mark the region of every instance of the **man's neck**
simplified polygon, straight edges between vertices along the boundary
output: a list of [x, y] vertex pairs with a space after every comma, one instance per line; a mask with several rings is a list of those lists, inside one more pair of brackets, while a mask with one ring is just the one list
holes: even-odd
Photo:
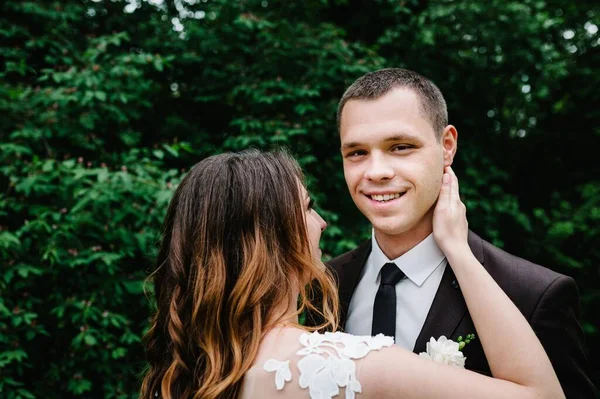
[[401, 256], [416, 246], [432, 233], [432, 226], [431, 222], [427, 222], [415, 227], [415, 228], [397, 235], [388, 235], [378, 230], [374, 230], [375, 237], [380, 248], [387, 257], [388, 259], [393, 260]]

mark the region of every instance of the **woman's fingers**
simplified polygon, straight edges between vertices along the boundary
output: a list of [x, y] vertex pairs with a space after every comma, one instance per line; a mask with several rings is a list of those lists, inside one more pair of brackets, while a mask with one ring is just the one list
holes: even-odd
[[452, 181], [451, 187], [452, 205], [453, 209], [459, 210], [461, 214], [466, 215], [466, 207], [462, 201], [460, 197], [460, 191], [458, 179], [456, 175], [450, 166], [446, 167], [447, 172], [451, 177], [451, 183]]
[[458, 179], [451, 166], [446, 166], [447, 173], [449, 173], [452, 179], [452, 187], [453, 193], [456, 197], [455, 198], [459, 199], [460, 197]]
[[440, 196], [437, 203], [441, 203], [445, 207], [451, 205], [452, 195], [451, 196], [452, 184], [452, 176], [448, 173], [445, 170], [442, 179], [442, 186], [440, 192]]
[[458, 179], [456, 175], [450, 166], [447, 166], [446, 169], [447, 173], [451, 176], [451, 206], [454, 209], [461, 209], [464, 205], [461, 200], [460, 195], [460, 191]]

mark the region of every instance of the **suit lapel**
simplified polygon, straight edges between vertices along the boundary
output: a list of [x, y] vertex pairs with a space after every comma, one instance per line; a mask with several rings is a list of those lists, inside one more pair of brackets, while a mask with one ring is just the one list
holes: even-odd
[[421, 331], [416, 341], [413, 351], [417, 353], [425, 351], [426, 344], [431, 337], [438, 339], [440, 335], [444, 335], [449, 339], [467, 310], [465, 303], [459, 288], [455, 281], [455, 278], [450, 265], [448, 264], [445, 270], [437, 292]]
[[340, 313], [340, 319], [341, 327], [345, 328], [349, 305], [354, 291], [359, 281], [360, 275], [371, 249], [371, 240], [367, 240], [354, 250], [350, 260], [344, 264], [340, 265], [337, 271], [339, 280]]
[[[467, 311], [466, 304], [456, 281], [450, 264], [448, 264], [445, 270], [437, 292], [422, 329], [416, 341], [413, 351], [417, 353], [425, 351], [427, 343], [431, 337], [438, 339], [440, 335], [444, 335], [448, 338], [450, 338]], [[479, 262], [483, 264], [483, 249], [481, 239], [469, 230], [468, 241], [472, 251]]]

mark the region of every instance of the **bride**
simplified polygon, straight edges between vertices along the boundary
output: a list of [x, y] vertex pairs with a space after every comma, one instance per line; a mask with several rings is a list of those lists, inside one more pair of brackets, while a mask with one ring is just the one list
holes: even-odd
[[[373, 337], [354, 336], [340, 332], [321, 334], [299, 324], [298, 317], [304, 310], [319, 314], [324, 323], [317, 329], [336, 331], [338, 302], [334, 279], [320, 259], [319, 237], [326, 224], [312, 208], [312, 203], [303, 185], [303, 176], [297, 163], [284, 152], [265, 153], [252, 150], [212, 156], [195, 165], [179, 185], [168, 208], [156, 269], [152, 274], [157, 310], [146, 338], [149, 367], [144, 378], [140, 397], [144, 399], [231, 398], [482, 398], [565, 398], [548, 358], [536, 336], [518, 310], [474, 257], [467, 243], [467, 224], [464, 206], [458, 196], [458, 181], [450, 167], [444, 171], [440, 195], [434, 214], [434, 237], [448, 259], [458, 280], [492, 371], [493, 378], [433, 361], [393, 345], [393, 338], [380, 335]], [[322, 305], [317, 308], [311, 300], [317, 297]]]

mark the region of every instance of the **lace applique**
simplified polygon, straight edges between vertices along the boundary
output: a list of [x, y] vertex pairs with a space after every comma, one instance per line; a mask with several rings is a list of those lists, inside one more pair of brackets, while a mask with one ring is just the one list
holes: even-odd
[[[340, 386], [346, 388], [346, 399], [355, 399], [355, 393], [362, 392], [361, 384], [356, 378], [356, 366], [353, 360], [360, 359], [367, 355], [370, 351], [392, 346], [393, 338], [379, 334], [375, 337], [367, 336], [355, 336], [339, 332], [320, 334], [316, 332], [311, 334], [305, 333], [300, 336], [300, 342], [303, 347], [296, 354], [304, 357], [297, 364], [300, 373], [299, 386], [304, 389], [308, 388], [311, 398], [330, 399], [338, 395]], [[268, 372], [276, 371], [275, 380], [277, 390], [282, 390], [286, 382], [291, 381], [291, 373], [289, 369], [289, 361], [283, 362], [271, 359], [264, 364], [263, 368]]]
[[289, 382], [292, 378], [290, 369], [289, 368], [289, 361], [282, 362], [274, 359], [269, 359], [263, 366], [266, 371], [271, 372], [275, 371], [275, 379], [276, 389], [279, 390], [283, 389], [285, 382]]

